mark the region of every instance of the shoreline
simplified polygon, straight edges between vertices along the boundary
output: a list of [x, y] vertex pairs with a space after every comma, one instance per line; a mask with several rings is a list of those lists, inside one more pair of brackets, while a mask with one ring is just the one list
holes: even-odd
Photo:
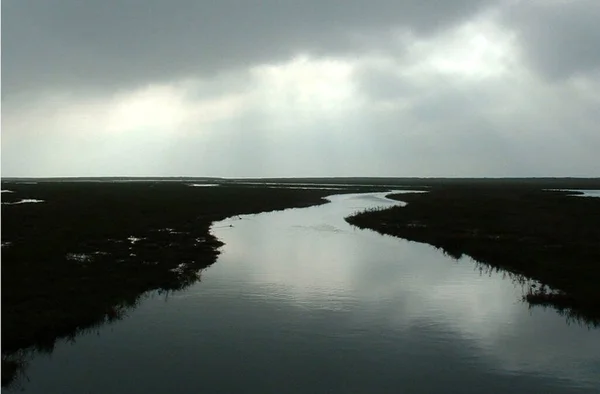
[[[500, 193], [500, 199], [514, 200], [515, 195], [541, 196], [541, 190], [500, 183], [495, 186], [439, 184], [428, 187], [406, 184], [395, 186], [397, 190], [412, 189], [413, 193], [396, 194], [387, 187], [356, 185], [334, 190], [318, 188], [291, 188], [262, 185], [246, 186], [231, 184], [214, 187], [191, 187], [185, 182], [42, 182], [35, 184], [2, 181], [2, 189], [10, 189], [12, 193], [3, 193], [3, 203], [31, 199], [44, 200], [37, 204], [3, 204], [3, 282], [2, 301], [3, 313], [2, 386], [7, 385], [26, 368], [28, 351], [52, 352], [57, 340], [74, 338], [81, 332], [123, 318], [147, 291], [177, 291], [198, 281], [200, 270], [214, 264], [223, 244], [210, 231], [214, 223], [229, 217], [321, 205], [329, 202], [328, 196], [351, 193], [384, 192], [394, 200], [408, 202], [408, 210], [427, 214], [425, 218], [415, 217], [401, 226], [402, 220], [394, 222], [397, 212], [407, 213], [407, 208], [395, 207], [369, 213], [359, 213], [346, 219], [351, 224], [383, 233], [433, 245], [454, 256], [467, 254], [486, 264], [531, 277], [530, 273], [486, 259], [486, 254], [497, 252], [489, 238], [457, 236], [452, 226], [442, 222], [435, 237], [427, 236], [425, 223], [435, 224], [436, 213], [451, 201], [469, 204], [474, 190], [486, 193]], [[583, 319], [597, 319], [597, 303], [590, 308], [573, 308], [573, 298], [557, 296], [542, 286], [528, 296], [530, 303], [558, 305], [575, 317], [583, 309]], [[543, 196], [555, 199], [566, 199], [566, 192], [549, 192]], [[570, 197], [578, 205], [600, 206], [586, 199]], [[499, 213], [512, 211], [505, 204], [491, 211]], [[475, 210], [473, 219], [486, 216], [486, 210]], [[551, 281], [545, 279], [540, 281], [559, 290]], [[481, 238], [488, 241], [472, 249]], [[595, 213], [584, 212], [589, 220]], [[385, 220], [388, 211], [395, 214]]]
[[523, 300], [530, 304], [552, 307], [568, 318], [577, 320], [593, 326], [600, 326], [600, 290], [596, 287], [600, 276], [600, 228], [596, 222], [600, 214], [600, 198], [577, 198], [571, 192], [543, 191], [537, 189], [517, 187], [507, 188], [479, 187], [437, 187], [426, 193], [398, 194], [391, 193], [386, 197], [407, 203], [405, 207], [395, 207], [379, 210], [359, 212], [346, 218], [347, 222], [359, 228], [367, 228], [380, 233], [431, 245], [458, 259], [465, 254], [479, 262], [495, 268], [499, 268], [539, 283], [531, 285]]
[[[27, 353], [36, 351], [51, 353], [57, 340], [75, 338], [79, 333], [123, 318], [148, 291], [177, 291], [197, 282], [201, 270], [215, 263], [223, 243], [210, 232], [213, 223], [235, 216], [314, 206], [329, 203], [326, 197], [332, 195], [331, 190], [230, 186], [199, 188], [180, 183], [135, 183], [130, 184], [68, 183], [6, 184], [12, 191], [10, 199], [39, 198], [45, 202], [37, 204], [2, 204], [3, 223], [2, 338], [2, 386], [10, 385], [26, 366]], [[375, 190], [357, 187], [335, 191], [340, 194]]]

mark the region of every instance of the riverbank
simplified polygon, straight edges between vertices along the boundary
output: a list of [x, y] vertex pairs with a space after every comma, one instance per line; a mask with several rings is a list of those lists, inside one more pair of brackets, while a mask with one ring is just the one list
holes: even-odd
[[413, 241], [431, 244], [456, 258], [467, 255], [491, 267], [504, 269], [520, 277], [540, 282], [531, 286], [524, 299], [532, 305], [541, 305], [554, 307], [569, 317], [594, 325], [600, 324], [600, 253], [600, 199], [578, 197], [567, 191], [546, 191], [527, 185], [472, 185], [433, 187], [428, 193], [392, 194], [390, 198], [408, 203], [407, 206], [358, 213], [346, 219], [350, 224]]
[[[236, 215], [310, 206], [325, 203], [324, 197], [331, 194], [332, 190], [228, 186], [206, 187], [192, 187], [183, 182], [158, 182], [146, 181], [129, 183], [95, 182], [42, 182], [38, 183], [2, 182], [2, 194], [2, 385], [9, 383], [24, 366], [24, 349], [50, 352], [59, 338], [74, 338], [80, 332], [121, 318], [137, 303], [141, 295], [150, 290], [170, 291], [184, 288], [200, 279], [200, 270], [212, 264], [218, 255], [221, 244], [210, 232], [211, 223]], [[374, 190], [357, 186], [334, 191], [338, 193]], [[13, 203], [29, 199], [42, 200], [36, 203]]]
[[[407, 180], [387, 178], [320, 179], [278, 181], [274, 180], [243, 180], [248, 185], [243, 186], [231, 180], [212, 179], [166, 180], [15, 180], [2, 182], [2, 309], [2, 383], [7, 384], [25, 367], [28, 350], [51, 352], [58, 338], [74, 339], [78, 333], [120, 319], [139, 302], [141, 295], [151, 290], [170, 291], [183, 288], [200, 280], [200, 271], [215, 261], [221, 244], [210, 232], [211, 223], [232, 216], [323, 204], [325, 195], [389, 190], [388, 184], [398, 189], [405, 188], [431, 190], [428, 194], [397, 196], [399, 200], [417, 199], [443, 192], [468, 204], [470, 190], [504, 190], [507, 184], [526, 182], [501, 180]], [[595, 187], [594, 180], [550, 180], [531, 180], [537, 188]], [[420, 215], [443, 218], [443, 203], [433, 201], [421, 207]], [[547, 302], [550, 298], [558, 306], [557, 296], [533, 292], [529, 301]], [[452, 232], [451, 222], [439, 229], [439, 237], [446, 236]], [[510, 212], [509, 205], [499, 205], [496, 213]], [[583, 210], [582, 215], [593, 221], [595, 213]], [[551, 192], [552, 197], [567, 198], [564, 192]], [[484, 211], [474, 210], [471, 219], [481, 214], [486, 217]], [[446, 250], [452, 252], [452, 242], [443, 243]], [[427, 242], [427, 237], [421, 234], [420, 242]], [[598, 278], [591, 276], [589, 287]], [[485, 251], [485, 245], [481, 245], [481, 256]], [[451, 232], [444, 235], [444, 228]]]

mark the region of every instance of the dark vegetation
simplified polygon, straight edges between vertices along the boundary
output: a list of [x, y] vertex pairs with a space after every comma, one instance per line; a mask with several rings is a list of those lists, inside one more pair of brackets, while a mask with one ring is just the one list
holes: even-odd
[[[455, 258], [467, 255], [494, 268], [501, 268], [519, 276], [534, 281], [524, 298], [532, 305], [552, 306], [568, 317], [596, 326], [600, 323], [600, 198], [578, 197], [569, 192], [543, 190], [534, 182], [521, 184], [520, 182], [499, 184], [452, 184], [436, 185], [427, 193], [396, 194], [389, 197], [409, 203], [405, 206], [359, 213], [345, 219], [356, 227], [372, 229], [382, 233], [436, 246]], [[600, 188], [600, 181], [585, 183], [585, 188]], [[558, 183], [544, 186], [557, 187], [570, 186]]]
[[[199, 280], [200, 270], [214, 263], [221, 243], [208, 231], [211, 223], [231, 216], [325, 203], [323, 197], [333, 192], [326, 190], [306, 190], [241, 186], [191, 187], [181, 182], [42, 182], [36, 183], [2, 182], [2, 187], [14, 193], [2, 193], [2, 203], [15, 202], [24, 199], [40, 199], [44, 203], [2, 204], [2, 384], [10, 383], [25, 364], [25, 348], [51, 352], [58, 338], [74, 338], [78, 332], [118, 319], [137, 303], [140, 295], [151, 290], [171, 291], [181, 289]], [[348, 187], [347, 192], [369, 189]]]
[[408, 177], [404, 178], [382, 177], [338, 177], [336, 178], [271, 178], [267, 179], [261, 178], [248, 178], [232, 180], [221, 180], [221, 182], [261, 182], [284, 183], [327, 184], [351, 184], [393, 186], [398, 188], [445, 187], [453, 186], [458, 187], [471, 187], [475, 186], [479, 187], [488, 186], [500, 187], [504, 186], [513, 187], [517, 186], [524, 187], [542, 189], [553, 188], [576, 189], [596, 189], [600, 188], [600, 180], [597, 178], [420, 178]]
[[59, 178], [5, 178], [3, 179], [18, 182], [27, 182], [34, 181], [39, 183], [48, 182], [130, 182], [134, 181], [145, 182], [168, 182], [211, 183], [239, 185], [245, 183], [309, 184], [316, 185], [332, 184], [360, 186], [391, 186], [401, 188], [409, 188], [459, 186], [465, 187], [490, 185], [497, 186], [517, 186], [534, 187], [539, 189], [550, 188], [579, 189], [600, 189], [600, 180], [596, 178], [457, 178], [441, 178], [429, 177], [425, 178], [407, 177], [336, 177], [332, 178], [320, 177], [290, 178], [239, 178], [235, 179], [210, 177], [107, 177], [75, 178], [71, 177]]
[[[527, 299], [532, 303], [557, 306], [571, 313], [579, 313], [588, 318], [598, 319], [599, 243], [600, 200], [569, 197], [560, 192], [541, 192], [545, 188], [600, 188], [598, 179], [477, 179], [393, 178], [329, 178], [228, 180], [219, 178], [137, 178], [65, 179], [3, 179], [2, 187], [14, 193], [2, 193], [2, 202], [16, 202], [22, 199], [39, 199], [45, 202], [2, 206], [2, 385], [9, 383], [24, 369], [30, 351], [51, 351], [58, 339], [74, 339], [77, 334], [122, 318], [149, 290], [170, 291], [181, 289], [199, 280], [201, 270], [214, 262], [221, 244], [208, 231], [212, 222], [236, 215], [320, 204], [325, 196], [333, 193], [389, 190], [389, 186], [431, 190], [427, 194], [402, 195], [397, 198], [411, 203], [406, 208], [361, 214], [348, 219], [353, 224], [437, 246], [456, 256], [465, 253], [488, 264], [537, 279], [547, 285], [532, 290]], [[259, 184], [274, 182], [306, 186], [322, 184], [340, 184], [341, 190], [295, 189], [264, 187]], [[219, 183], [219, 187], [189, 187], [187, 183]]]

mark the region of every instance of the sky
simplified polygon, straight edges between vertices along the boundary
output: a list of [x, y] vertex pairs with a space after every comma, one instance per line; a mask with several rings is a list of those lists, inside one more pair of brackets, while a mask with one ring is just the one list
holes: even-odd
[[337, 176], [497, 177], [508, 176], [600, 176], [600, 0], [464, 0], [442, 1], [402, 0], [258, 0], [111, 0], [82, 2], [77, 0], [3, 0], [1, 7], [1, 85], [2, 103], [1, 172], [3, 177], [98, 176], [201, 176], [250, 177]]

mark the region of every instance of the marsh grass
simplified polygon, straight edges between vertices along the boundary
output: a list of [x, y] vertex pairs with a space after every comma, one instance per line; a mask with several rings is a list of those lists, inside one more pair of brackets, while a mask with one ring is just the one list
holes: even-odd
[[349, 223], [360, 228], [368, 228], [378, 232], [432, 245], [456, 259], [466, 255], [494, 269], [507, 271], [516, 277], [540, 283], [529, 288], [523, 298], [531, 306], [553, 307], [569, 319], [579, 319], [593, 326], [598, 326], [600, 321], [600, 228], [600, 198], [576, 198], [572, 192], [545, 191], [535, 185], [503, 183], [483, 185], [436, 185], [427, 193], [391, 194], [391, 198], [406, 202], [406, 206], [360, 212], [345, 218]]
[[[210, 233], [210, 224], [230, 216], [322, 204], [331, 191], [236, 186], [192, 187], [183, 182], [137, 182], [133, 183], [81, 182], [42, 182], [31, 184], [3, 182], [2, 187], [15, 192], [2, 194], [15, 201], [25, 198], [43, 199], [45, 203], [31, 204], [2, 205], [2, 297], [2, 353], [3, 357], [2, 384], [8, 384], [20, 375], [16, 372], [26, 364], [24, 357], [16, 357], [26, 351], [51, 352], [59, 339], [73, 340], [79, 334], [123, 318], [131, 308], [135, 307], [143, 294], [155, 290], [168, 294], [182, 289], [198, 281], [202, 270], [215, 261], [222, 243]], [[369, 190], [364, 188], [348, 188], [335, 193]]]
[[[504, 211], [517, 218], [518, 227], [528, 228], [527, 215], [520, 217], [525, 208], [519, 201], [537, 201], [540, 188], [597, 188], [598, 180], [511, 180], [461, 180], [373, 178], [268, 179], [272, 182], [334, 183], [339, 184], [357, 183], [381, 186], [354, 186], [331, 190], [292, 189], [237, 185], [235, 180], [209, 180], [222, 184], [218, 187], [191, 187], [186, 184], [199, 180], [184, 179], [164, 181], [111, 182], [94, 180], [36, 180], [36, 184], [23, 180], [2, 181], [2, 188], [14, 191], [2, 194], [2, 202], [15, 202], [25, 199], [45, 200], [38, 204], [2, 204], [2, 385], [6, 385], [23, 376], [29, 355], [38, 352], [52, 352], [58, 340], [74, 341], [77, 336], [123, 318], [146, 295], [155, 291], [166, 296], [199, 281], [202, 270], [214, 262], [222, 244], [210, 232], [211, 223], [231, 216], [322, 204], [325, 196], [332, 194], [383, 191], [391, 184], [396, 188], [424, 188], [434, 193], [399, 195], [398, 200], [410, 200], [409, 207], [378, 210], [348, 218], [349, 222], [360, 227], [369, 227], [381, 232], [435, 245], [456, 257], [466, 253], [477, 259], [527, 277], [536, 277], [535, 272], [551, 273], [537, 276], [540, 280], [564, 277], [564, 281], [545, 280], [549, 284], [570, 294], [577, 279], [590, 296], [592, 309], [597, 315], [598, 274], [597, 234], [588, 224], [600, 217], [592, 199], [577, 199], [577, 209], [562, 209], [565, 193], [546, 194], [558, 198], [541, 211], [576, 214], [563, 230], [568, 233], [569, 224], [585, 225], [571, 236], [581, 243], [558, 248], [561, 238], [544, 239], [517, 231], [517, 235], [479, 226], [476, 218], [493, 224]], [[478, 193], [471, 197], [472, 187], [485, 189], [490, 185], [527, 185], [530, 190], [532, 182], [536, 185], [536, 195], [504, 193], [504, 198], [513, 208], [503, 205], [495, 207]], [[546, 245], [557, 262], [574, 261], [572, 272], [564, 275], [565, 268], [540, 269], [539, 250], [521, 245]], [[569, 316], [590, 316], [586, 311], [564, 309]], [[515, 244], [517, 237], [525, 237], [522, 242]], [[470, 209], [480, 205], [491, 209]], [[589, 250], [588, 256], [580, 250]]]
[[16, 383], [25, 373], [25, 368], [27, 364], [26, 355], [21, 352], [16, 352], [9, 354], [2, 354], [1, 364], [2, 378], [1, 383], [3, 387], [10, 387], [16, 384]]

